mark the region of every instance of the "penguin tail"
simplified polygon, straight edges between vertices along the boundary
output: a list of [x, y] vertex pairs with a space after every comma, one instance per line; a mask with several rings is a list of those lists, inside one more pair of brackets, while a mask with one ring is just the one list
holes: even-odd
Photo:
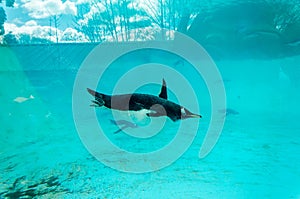
[[102, 95], [91, 89], [87, 88], [87, 90], [91, 95], [95, 97], [95, 100], [92, 100], [92, 103], [94, 103], [90, 106], [99, 107], [100, 107], [104, 105], [105, 103], [103, 99], [102, 100]]
[[91, 89], [87, 88], [87, 90], [92, 96], [96, 96], [96, 91], [95, 91]]

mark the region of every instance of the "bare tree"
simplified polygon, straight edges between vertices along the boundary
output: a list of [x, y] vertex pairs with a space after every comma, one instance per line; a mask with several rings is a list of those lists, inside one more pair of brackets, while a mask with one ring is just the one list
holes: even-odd
[[78, 10], [78, 14], [74, 19], [73, 21], [75, 25], [75, 29], [77, 29], [77, 31], [83, 32], [87, 37], [90, 42], [94, 43], [103, 41], [104, 34], [105, 30], [104, 26], [101, 22], [99, 14], [94, 14], [91, 16], [87, 17], [86, 14], [91, 9], [91, 5], [86, 4], [81, 6], [80, 6]]
[[[90, 10], [98, 11], [96, 12], [90, 13], [87, 20], [86, 12], [82, 12], [75, 20], [77, 25], [77, 30], [78, 30], [86, 34], [89, 38], [91, 42], [98, 41], [101, 41], [108, 37], [115, 41], [125, 41], [132, 40], [132, 37], [137, 37], [139, 32], [135, 29], [146, 27], [151, 25], [150, 19], [149, 19], [144, 11], [136, 7], [134, 0], [108, 0], [104, 1], [98, 0], [94, 0], [88, 5]], [[101, 39], [99, 40], [99, 35]]]
[[55, 31], [55, 35], [56, 43], [59, 43], [58, 29], [60, 25], [61, 17], [61, 15], [55, 15], [51, 17], [50, 20], [50, 22], [52, 17], [54, 25]]
[[165, 39], [171, 39], [171, 31], [176, 30], [180, 32], [186, 33], [193, 19], [200, 13], [202, 9], [207, 8], [211, 5], [211, 1], [209, 0], [156, 0], [158, 1], [147, 0], [145, 3], [146, 7], [144, 9], [147, 13], [152, 22], [159, 26], [159, 27], [163, 29], [167, 29], [169, 33]]
[[[188, 3], [183, 0], [159, 0], [155, 1], [149, 0], [145, 2], [145, 7], [144, 9], [147, 13], [152, 22], [162, 29], [168, 30], [168, 35], [166, 38], [165, 31], [161, 31], [162, 39], [170, 39], [172, 30], [177, 30], [182, 16], [185, 14], [187, 21], [189, 20], [191, 13], [190, 15], [191, 12], [187, 10]], [[185, 27], [187, 23], [182, 23], [181, 21], [181, 27]]]

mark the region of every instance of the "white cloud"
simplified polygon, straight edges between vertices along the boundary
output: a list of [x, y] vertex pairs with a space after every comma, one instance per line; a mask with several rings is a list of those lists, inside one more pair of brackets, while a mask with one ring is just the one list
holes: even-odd
[[15, 8], [19, 8], [20, 4], [15, 2], [14, 3], [13, 7]]
[[69, 41], [85, 42], [87, 41], [86, 36], [82, 33], [81, 33], [76, 30], [71, 28], [67, 28], [67, 29], [63, 31], [59, 29], [54, 28], [54, 27], [38, 25], [36, 21], [32, 20], [31, 20], [22, 25], [23, 26], [18, 26], [14, 24], [8, 23], [4, 23], [4, 27], [7, 33], [12, 31], [12, 34], [16, 35], [17, 39], [21, 35], [30, 35], [30, 37], [40, 38], [52, 41], [52, 42], [56, 42], [56, 35], [55, 33], [57, 32], [59, 42], [71, 42]]
[[55, 15], [66, 14], [76, 15], [77, 13], [77, 8], [75, 3], [68, 0], [63, 3], [61, 0], [42, 0], [44, 1], [38, 0], [21, 0], [23, 4], [22, 7], [26, 9], [29, 13], [29, 17], [30, 16], [36, 19], [40, 19]]
[[19, 18], [14, 18], [12, 21], [12, 23], [21, 25], [21, 24], [25, 23]]
[[[76, 3], [76, 5], [86, 4], [90, 4], [91, 5], [96, 3], [97, 1], [93, 0], [69, 0], [71, 1], [75, 3]], [[112, 3], [116, 3], [119, 1], [117, 0], [112, 0]], [[103, 3], [105, 1], [109, 2], [107, 1], [109, 0], [104, 0], [100, 2], [102, 2]], [[98, 0], [99, 3], [100, 1]]]
[[8, 32], [16, 33], [18, 28], [15, 24], [9, 23], [4, 23], [4, 28], [8, 34]]
[[65, 14], [77, 15], [77, 8], [75, 4], [75, 3], [68, 1], [66, 1], [63, 5], [64, 10]]
[[[15, 24], [7, 23], [4, 24], [4, 29], [5, 27], [6, 32], [11, 32], [18, 37], [21, 35], [30, 35], [31, 37], [42, 38], [52, 41], [56, 41], [54, 34], [56, 31], [56, 29], [52, 27], [48, 26], [41, 26], [36, 23], [36, 21], [32, 20], [30, 20], [23, 25], [21, 26], [16, 26]], [[57, 30], [59, 35], [61, 34], [61, 30]]]
[[78, 5], [87, 3], [91, 3], [91, 0], [75, 0], [74, 2]]
[[78, 23], [81, 24], [87, 25], [90, 18], [91, 19], [95, 19], [95, 15], [97, 14], [105, 11], [105, 8], [103, 4], [101, 3], [97, 3], [92, 5], [91, 4], [90, 11], [88, 13], [84, 14], [83, 19], [79, 20]]
[[25, 26], [37, 26], [37, 22], [34, 20], [29, 20], [31, 21], [27, 21], [25, 24]]

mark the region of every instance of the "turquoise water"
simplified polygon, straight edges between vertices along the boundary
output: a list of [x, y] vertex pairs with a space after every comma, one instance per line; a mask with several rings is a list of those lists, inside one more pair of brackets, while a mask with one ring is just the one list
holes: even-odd
[[[199, 158], [199, 152], [211, 122], [212, 112], [211, 94], [204, 80], [188, 61], [171, 53], [143, 49], [140, 54], [130, 54], [117, 60], [108, 67], [97, 86], [90, 85], [91, 88], [107, 94], [113, 93], [115, 83], [129, 71], [139, 65], [158, 63], [163, 64], [182, 75], [191, 85], [198, 100], [199, 106], [190, 101], [184, 89], [174, 92], [173, 88], [182, 83], [166, 76], [162, 70], [157, 70], [147, 74], [155, 83], [140, 86], [133, 91], [155, 95], [159, 94], [162, 77], [167, 81], [169, 99], [177, 103], [182, 96], [185, 100], [184, 106], [193, 107], [192, 112], [200, 113], [204, 118], [181, 121], [175, 123], [168, 119], [159, 133], [146, 139], [134, 138], [124, 130], [115, 134], [120, 128], [112, 122], [113, 116], [109, 109], [102, 107], [98, 108], [90, 107], [92, 98], [84, 89], [80, 96], [83, 108], [94, 113], [105, 134], [113, 144], [131, 152], [142, 153], [158, 150], [173, 140], [181, 123], [190, 124], [199, 122], [195, 137], [191, 145], [183, 155], [167, 167], [151, 172], [139, 174], [119, 171], [106, 166], [90, 153], [82, 140], [83, 136], [76, 127], [73, 89], [82, 63], [97, 43], [83, 44], [47, 44], [12, 46], [8, 47], [0, 46], [0, 198], [202, 198], [206, 199], [229, 198], [264, 198], [295, 199], [300, 198], [300, 105], [300, 90], [299, 21], [284, 32], [280, 32], [282, 27], [269, 27], [274, 13], [263, 1], [239, 3], [240, 1], [225, 2], [207, 1], [193, 21], [196, 25], [191, 26], [187, 34], [196, 38], [212, 57], [223, 79], [213, 82], [214, 86], [224, 85], [226, 93], [226, 110], [216, 110], [224, 112], [225, 124], [220, 136], [212, 151], [205, 158]], [[86, 133], [98, 131], [91, 124], [92, 120], [83, 116], [80, 120], [84, 125]], [[140, 120], [134, 117], [138, 127], [132, 130], [138, 131], [149, 123], [149, 118]], [[103, 56], [98, 56], [96, 62], [89, 63], [104, 68]], [[86, 83], [98, 77], [96, 73], [87, 73]], [[126, 170], [126, 158], [114, 162]], [[112, 44], [118, 51], [128, 44]], [[101, 146], [103, 142], [96, 139], [92, 144]], [[189, 125], [185, 133], [190, 134], [194, 129]], [[12, 8], [6, 8], [8, 16], [13, 12]], [[296, 13], [298, 7], [294, 5], [292, 15]], [[162, 45], [169, 44], [173, 41], [162, 41]], [[288, 6], [281, 9], [279, 13], [284, 13]], [[281, 5], [279, 1], [273, 1], [274, 5]], [[284, 24], [279, 16], [275, 19]], [[144, 79], [142, 74], [137, 80]], [[195, 59], [201, 65], [205, 63]], [[158, 168], [154, 161], [153, 168]], [[129, 89], [123, 92], [134, 92]]]
[[[88, 153], [78, 136], [72, 117], [72, 103], [71, 98], [73, 82], [77, 71], [21, 71], [1, 72], [1, 110], [1, 164], [0, 193], [3, 198], [117, 198], [275, 198], [300, 198], [300, 169], [299, 110], [299, 78], [292, 78], [300, 72], [294, 69], [294, 64], [299, 63], [300, 57], [292, 57], [284, 59], [268, 60], [229, 60], [216, 63], [222, 75], [226, 90], [227, 100], [227, 107], [234, 111], [227, 113], [225, 125], [218, 143], [210, 154], [202, 160], [197, 156], [209, 123], [209, 117], [202, 118], [196, 138], [186, 153], [174, 163], [168, 167], [158, 171], [142, 174], [133, 174], [120, 172], [105, 166]], [[120, 133], [109, 136], [116, 143], [122, 143], [136, 149], [150, 146], [140, 145], [138, 141], [130, 141], [125, 133]], [[167, 121], [167, 126], [160, 135], [160, 141], [167, 140], [174, 134], [174, 127], [171, 121]], [[12, 101], [17, 96], [27, 96], [31, 94], [36, 98], [19, 103]], [[149, 86], [144, 89], [153, 95], [158, 92], [159, 86]], [[210, 112], [203, 98], [201, 113], [204, 116]], [[108, 110], [104, 108], [99, 108], [98, 113], [104, 117]], [[115, 125], [110, 125], [111, 133], [118, 129]], [[196, 94], [204, 98], [208, 97], [206, 92]], [[151, 145], [160, 144], [156, 139]]]

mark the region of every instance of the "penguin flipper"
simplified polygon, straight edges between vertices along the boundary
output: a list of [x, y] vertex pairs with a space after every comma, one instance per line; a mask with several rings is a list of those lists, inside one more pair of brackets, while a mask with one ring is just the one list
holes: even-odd
[[149, 117], [158, 117], [163, 116], [159, 111], [153, 110], [149, 110], [151, 111], [145, 114]]
[[122, 131], [122, 129], [119, 129], [112, 134], [116, 134]]
[[114, 134], [116, 134], [124, 130], [125, 129], [129, 127], [127, 126], [125, 126], [121, 128], [114, 132]]

